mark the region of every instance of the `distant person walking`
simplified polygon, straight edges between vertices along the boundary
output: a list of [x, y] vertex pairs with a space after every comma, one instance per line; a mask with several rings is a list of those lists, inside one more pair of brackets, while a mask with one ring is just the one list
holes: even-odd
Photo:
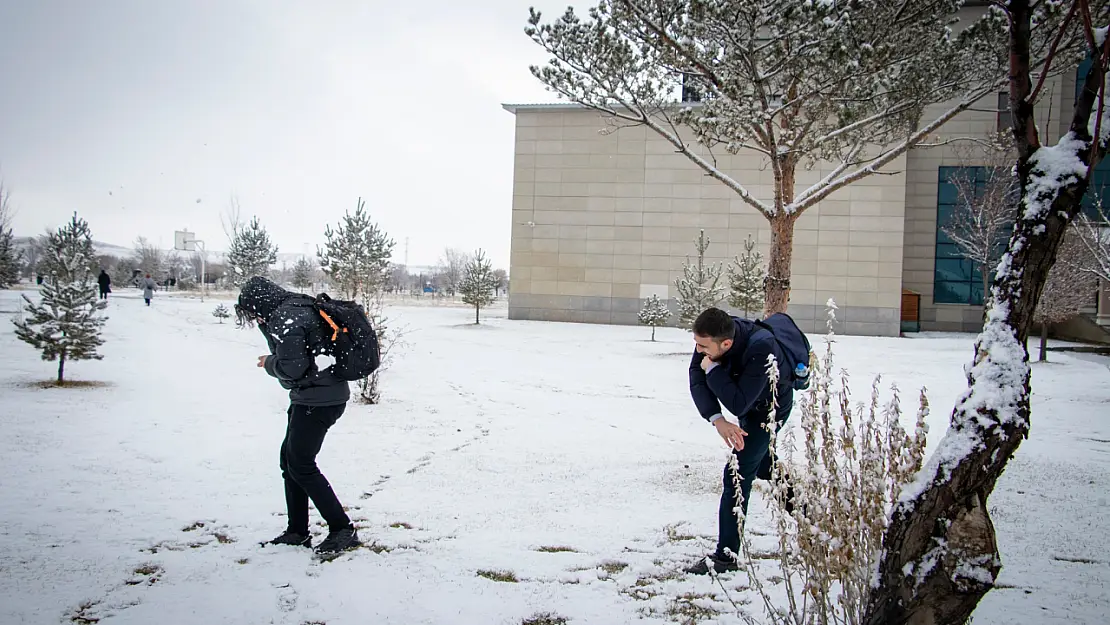
[[147, 306], [150, 306], [154, 291], [157, 290], [157, 283], [152, 279], [150, 274], [148, 273], [140, 283], [140, 286], [143, 290], [143, 296]]
[[111, 286], [111, 279], [108, 273], [102, 269], [98, 277], [99, 293], [99, 297], [106, 300], [108, 295], [111, 291], [110, 284]]

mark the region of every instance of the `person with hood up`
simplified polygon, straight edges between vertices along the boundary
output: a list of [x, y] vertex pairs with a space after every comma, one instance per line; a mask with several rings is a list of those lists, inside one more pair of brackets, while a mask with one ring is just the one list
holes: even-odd
[[328, 431], [344, 413], [350, 394], [348, 383], [332, 374], [330, 368], [319, 369], [315, 361], [316, 347], [324, 344], [326, 337], [310, 296], [288, 292], [269, 280], [261, 277], [252, 277], [242, 288], [235, 309], [238, 325], [257, 325], [267, 342], [271, 354], [259, 357], [257, 364], [289, 391], [290, 400], [285, 437], [280, 450], [280, 466], [284, 483], [288, 525], [284, 532], [266, 544], [303, 546], [311, 547], [308, 504], [310, 499], [328, 524], [329, 534], [316, 548], [317, 553], [336, 553], [361, 545], [356, 530], [327, 479], [317, 467], [316, 458]]
[[99, 295], [100, 299], [105, 299], [106, 301], [108, 295], [111, 291], [110, 284], [111, 286], [111, 279], [108, 273], [103, 268], [98, 277]]
[[143, 296], [147, 306], [150, 307], [154, 291], [157, 290], [157, 285], [148, 272], [142, 281], [141, 281], [139, 286], [143, 289]]

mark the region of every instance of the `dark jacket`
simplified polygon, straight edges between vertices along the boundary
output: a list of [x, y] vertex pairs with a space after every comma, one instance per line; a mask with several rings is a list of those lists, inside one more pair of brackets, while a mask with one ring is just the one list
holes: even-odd
[[288, 389], [292, 404], [311, 406], [330, 406], [345, 404], [351, 396], [348, 382], [333, 375], [330, 369], [319, 370], [315, 362], [315, 353], [310, 352], [311, 346], [324, 345], [323, 329], [310, 297], [285, 291], [271, 281], [257, 277], [251, 279], [243, 288], [239, 300], [239, 306], [262, 317], [266, 321], [258, 323], [272, 355], [265, 360], [265, 371], [277, 379], [283, 388]]
[[766, 372], [768, 356], [773, 353], [779, 364], [778, 406], [777, 415], [779, 421], [785, 420], [792, 408], [793, 394], [789, 368], [778, 344], [769, 331], [760, 328], [751, 321], [733, 317], [737, 328], [732, 347], [719, 360], [719, 364], [706, 373], [701, 368], [702, 354], [695, 352], [689, 368], [690, 390], [692, 398], [702, 417], [708, 420], [721, 412], [722, 406], [737, 417], [743, 429], [767, 422], [772, 396], [768, 376]]
[[98, 277], [98, 284], [101, 290], [107, 290], [111, 284], [111, 280], [110, 276], [106, 272], [102, 270]]

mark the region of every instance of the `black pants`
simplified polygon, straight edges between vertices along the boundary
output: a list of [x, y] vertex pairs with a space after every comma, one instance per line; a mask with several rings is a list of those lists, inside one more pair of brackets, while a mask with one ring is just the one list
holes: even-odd
[[[771, 480], [772, 459], [769, 451], [770, 433], [761, 425], [746, 428], [747, 435], [744, 439], [745, 445], [743, 450], [735, 452], [740, 480], [740, 488], [743, 499], [741, 506], [742, 511], [746, 517], [754, 479]], [[723, 473], [723, 490], [719, 508], [719, 539], [717, 549], [717, 555], [724, 555], [727, 550], [736, 556], [740, 551], [740, 530], [738, 526], [739, 518], [735, 511], [736, 505], [736, 490], [730, 465], [726, 463]], [[789, 413], [778, 417], [780, 431]]]
[[280, 466], [283, 477], [288, 516], [288, 531], [308, 535], [309, 519], [309, 498], [328, 524], [330, 532], [350, 527], [351, 522], [325, 476], [320, 471], [316, 463], [316, 457], [320, 450], [327, 431], [344, 413], [346, 405], [316, 407], [293, 404], [289, 407], [286, 435], [281, 447]]

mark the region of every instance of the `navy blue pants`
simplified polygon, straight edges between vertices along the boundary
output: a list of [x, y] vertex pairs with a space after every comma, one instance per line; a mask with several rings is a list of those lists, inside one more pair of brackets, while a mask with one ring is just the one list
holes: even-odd
[[[772, 458], [769, 452], [770, 433], [761, 424], [746, 428], [745, 446], [743, 450], [735, 452], [738, 471], [741, 477], [740, 488], [743, 498], [741, 509], [746, 517], [754, 479], [771, 480]], [[725, 555], [726, 549], [733, 554], [740, 554], [740, 531], [738, 525], [739, 518], [734, 510], [736, 506], [736, 490], [730, 465], [726, 462], [723, 474], [723, 490], [719, 508], [719, 539], [716, 551], [717, 555]], [[788, 410], [778, 416], [780, 429], [790, 414]]]
[[306, 536], [309, 532], [309, 503], [310, 499], [329, 526], [329, 531], [336, 531], [349, 527], [351, 522], [329, 483], [316, 464], [316, 459], [328, 430], [344, 413], [346, 405], [330, 406], [306, 406], [293, 404], [289, 408], [286, 434], [281, 447], [280, 466], [284, 483], [288, 517], [288, 530]]

